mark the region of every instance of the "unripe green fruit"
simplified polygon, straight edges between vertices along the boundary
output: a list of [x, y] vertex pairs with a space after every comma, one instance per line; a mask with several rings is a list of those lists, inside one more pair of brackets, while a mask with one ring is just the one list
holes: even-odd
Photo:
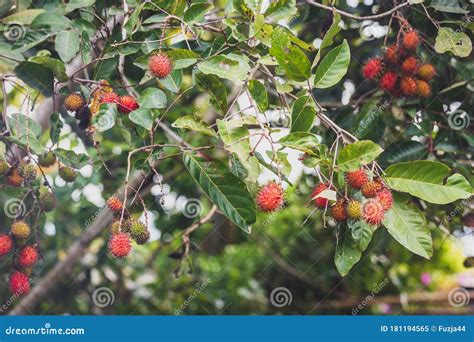
[[59, 176], [64, 180], [67, 182], [72, 182], [76, 180], [77, 175], [76, 171], [69, 167], [65, 166], [64, 166], [59, 169]]
[[55, 208], [56, 204], [56, 198], [54, 194], [48, 191], [44, 193], [40, 194], [39, 199], [40, 206], [43, 211], [46, 212], [52, 211]]
[[150, 236], [150, 231], [149, 233], [147, 226], [142, 223], [138, 221], [134, 220], [131, 225], [130, 232], [132, 239], [136, 241], [136, 243], [141, 245], [146, 243], [149, 240]]
[[38, 164], [43, 167], [48, 167], [52, 165], [56, 162], [56, 158], [55, 154], [51, 151], [49, 151], [38, 157]]
[[120, 232], [130, 232], [131, 226], [131, 222], [129, 219], [125, 219], [122, 221], [122, 225], [120, 225], [120, 219], [117, 219], [112, 222], [109, 227], [110, 234], [114, 235]]
[[23, 161], [19, 163], [18, 168], [18, 172], [21, 177], [27, 182], [32, 181], [36, 178], [37, 174], [36, 166], [33, 164]]
[[0, 175], [3, 175], [9, 171], [9, 167], [8, 163], [4, 160], [0, 158]]

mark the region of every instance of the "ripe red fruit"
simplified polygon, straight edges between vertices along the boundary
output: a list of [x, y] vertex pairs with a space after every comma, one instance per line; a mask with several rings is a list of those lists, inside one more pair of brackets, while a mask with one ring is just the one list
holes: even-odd
[[416, 73], [418, 64], [418, 61], [416, 57], [411, 56], [411, 57], [406, 58], [403, 62], [401, 68], [404, 74], [410, 75], [414, 75]]
[[116, 258], [122, 258], [126, 256], [130, 253], [131, 249], [131, 243], [129, 235], [126, 233], [119, 232], [121, 233], [114, 234], [110, 239], [108, 244], [108, 248], [112, 255]]
[[380, 225], [382, 223], [384, 216], [384, 208], [382, 204], [376, 199], [368, 199], [363, 202], [362, 209], [363, 219], [369, 224], [376, 226]]
[[368, 181], [361, 189], [361, 191], [364, 197], [369, 198], [375, 197], [377, 193], [383, 189], [383, 184], [379, 182], [374, 180], [375, 181]]
[[123, 207], [123, 203], [117, 197], [113, 196], [107, 200], [107, 205], [113, 212], [118, 213], [122, 212]]
[[397, 64], [398, 61], [400, 57], [400, 52], [397, 46], [395, 44], [388, 47], [387, 48], [385, 52], [384, 58], [386, 62], [393, 65], [393, 64]]
[[278, 210], [282, 207], [284, 200], [284, 195], [282, 187], [278, 184], [274, 182], [271, 182], [261, 188], [257, 194], [256, 198], [256, 202], [261, 211], [270, 212]]
[[385, 211], [388, 211], [393, 205], [393, 197], [392, 192], [388, 189], [383, 189], [377, 193], [376, 198], [382, 205]]
[[356, 189], [360, 189], [367, 183], [368, 179], [367, 175], [364, 169], [363, 170], [362, 168], [355, 171], [346, 173], [346, 180], [352, 188]]
[[119, 101], [118, 108], [121, 113], [126, 114], [127, 114], [139, 108], [139, 105], [134, 97], [130, 96], [120, 96]]
[[415, 31], [411, 30], [412, 31], [407, 32], [403, 38], [403, 47], [409, 50], [415, 50], [418, 46], [420, 43], [420, 39], [418, 35]]
[[101, 103], [119, 103], [119, 100], [120, 98], [118, 94], [114, 92], [110, 92], [102, 95], [100, 102]]
[[344, 200], [342, 199], [341, 199], [336, 202], [336, 203], [331, 209], [331, 214], [334, 219], [339, 222], [344, 221], [347, 219], [347, 213]]
[[426, 81], [422, 80], [418, 80], [416, 81], [417, 85], [417, 95], [422, 98], [426, 98], [430, 96], [431, 92], [431, 88], [429, 84]]
[[154, 55], [149, 58], [148, 63], [149, 70], [152, 75], [161, 79], [162, 79], [168, 76], [171, 72], [173, 67], [171, 59], [165, 54], [161, 53]]
[[38, 254], [36, 249], [32, 246], [24, 246], [20, 251], [17, 257], [17, 264], [22, 267], [28, 267], [33, 266], [36, 262], [38, 258]]
[[392, 93], [395, 91], [397, 83], [398, 77], [396, 73], [392, 71], [389, 71], [383, 75], [379, 82], [379, 86], [384, 90], [388, 92]]
[[363, 74], [365, 78], [369, 79], [373, 79], [377, 77], [378, 77], [382, 70], [382, 64], [381, 60], [377, 58], [373, 58], [368, 61], [363, 68]]
[[9, 283], [12, 294], [17, 296], [22, 294], [26, 294], [30, 291], [30, 286], [29, 277], [25, 274], [19, 271], [15, 271], [10, 275], [10, 279]]
[[432, 78], [436, 76], [436, 71], [433, 65], [427, 63], [420, 66], [418, 70], [418, 76], [424, 80], [427, 81], [431, 80]]
[[317, 207], [321, 208], [325, 208], [329, 202], [328, 199], [322, 197], [314, 198], [318, 195], [323, 191], [326, 190], [330, 189], [328, 185], [329, 184], [319, 183], [314, 189], [311, 195], [311, 198], [314, 199], [314, 202]]
[[401, 91], [403, 95], [407, 96], [407, 97], [415, 95], [417, 91], [417, 84], [414, 78], [410, 77], [405, 77], [401, 79], [400, 85]]
[[11, 251], [13, 246], [13, 242], [10, 236], [5, 234], [1, 234], [3, 235], [0, 235], [0, 256], [3, 256], [7, 254]]

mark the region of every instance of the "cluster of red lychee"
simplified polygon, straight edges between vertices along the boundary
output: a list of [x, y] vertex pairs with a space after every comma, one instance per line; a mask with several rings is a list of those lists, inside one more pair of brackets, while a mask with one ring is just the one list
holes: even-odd
[[32, 270], [38, 259], [38, 249], [33, 245], [26, 245], [27, 241], [31, 233], [31, 227], [24, 221], [17, 221], [12, 224], [9, 234], [0, 234], [0, 257], [8, 256], [13, 250], [13, 268], [9, 278], [9, 282], [11, 293], [15, 296], [19, 296], [28, 293], [30, 289], [30, 277]]
[[146, 225], [139, 221], [130, 217], [121, 200], [114, 196], [107, 199], [107, 205], [114, 215], [114, 221], [109, 225], [110, 238], [108, 244], [109, 252], [116, 258], [123, 258], [129, 255], [132, 249], [132, 240], [134, 240], [137, 244], [142, 245], [148, 241], [150, 237], [150, 233]]
[[[393, 197], [391, 192], [379, 177], [373, 177], [370, 180], [366, 171], [362, 168], [355, 171], [346, 173], [346, 182], [349, 187], [355, 190], [352, 198], [347, 196], [337, 198], [336, 202], [330, 207], [330, 201], [325, 197], [319, 195], [325, 190], [330, 190], [334, 188], [327, 183], [321, 183], [316, 186], [311, 196], [315, 203], [316, 207], [324, 209], [329, 208], [332, 216], [337, 222], [342, 222], [349, 219], [356, 220], [362, 219], [369, 224], [374, 226], [378, 226], [382, 223], [385, 213], [393, 206]], [[355, 198], [360, 198], [357, 194], [359, 191], [364, 199], [362, 201]]]
[[372, 58], [365, 64], [362, 70], [363, 74], [366, 79], [378, 81], [379, 87], [393, 96], [400, 97], [413, 97], [426, 98], [430, 96], [431, 92], [431, 87], [428, 82], [436, 76], [436, 71], [432, 64], [427, 63], [423, 63], [417, 55], [417, 49], [421, 42], [420, 38], [416, 32], [412, 30], [405, 33], [400, 44], [396, 43], [387, 48], [382, 58]]

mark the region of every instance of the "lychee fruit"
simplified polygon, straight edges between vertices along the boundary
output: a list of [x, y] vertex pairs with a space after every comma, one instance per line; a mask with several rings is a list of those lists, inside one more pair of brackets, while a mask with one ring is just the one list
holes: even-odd
[[416, 80], [417, 86], [417, 95], [421, 98], [426, 98], [430, 96], [431, 92], [431, 88], [429, 84], [426, 81], [422, 80]]
[[9, 283], [12, 294], [16, 296], [29, 293], [30, 288], [30, 284], [29, 277], [25, 274], [23, 272], [17, 271], [13, 271], [15, 272], [11, 273]]
[[393, 197], [392, 192], [388, 189], [383, 189], [377, 193], [375, 198], [381, 203], [384, 209], [384, 211], [388, 211], [393, 205]]
[[3, 256], [7, 254], [12, 250], [13, 246], [13, 242], [10, 236], [5, 234], [1, 234], [0, 237], [0, 256]]
[[388, 71], [388, 72], [384, 74], [381, 78], [379, 82], [379, 86], [384, 90], [390, 93], [395, 93], [398, 77], [396, 73], [392, 71]]
[[402, 77], [400, 84], [401, 91], [403, 95], [409, 97], [415, 95], [417, 91], [417, 84], [414, 78], [406, 76], [408, 77]]
[[344, 221], [347, 219], [347, 214], [345, 206], [345, 201], [342, 199], [340, 199], [332, 206], [331, 211], [331, 215], [335, 220], [339, 222]]
[[129, 235], [127, 233], [119, 232], [119, 233], [112, 235], [110, 239], [108, 244], [108, 248], [111, 254], [116, 258], [122, 258], [126, 256], [130, 253], [132, 247]]
[[379, 76], [382, 70], [382, 63], [380, 59], [378, 58], [372, 58], [365, 64], [362, 71], [365, 78], [370, 80], [374, 79]]
[[432, 64], [427, 63], [422, 65], [421, 65], [418, 70], [418, 74], [417, 75], [424, 80], [427, 81], [431, 80], [432, 78], [436, 76], [436, 71]]
[[367, 183], [368, 179], [366, 172], [364, 169], [361, 168], [355, 171], [350, 171], [346, 173], [346, 180], [349, 185], [353, 188], [356, 189], [360, 189]]
[[326, 190], [330, 189], [328, 185], [328, 184], [323, 183], [319, 183], [314, 189], [311, 195], [311, 199], [313, 199], [316, 206], [320, 208], [324, 208], [328, 205], [329, 200], [323, 197], [314, 198], [318, 195], [325, 190]]
[[383, 189], [383, 185], [379, 182], [374, 180], [372, 181], [368, 181], [361, 189], [361, 191], [364, 197], [369, 198], [371, 198], [375, 197], [377, 193]]
[[24, 161], [21, 161], [18, 166], [18, 171], [19, 175], [23, 178], [24, 181], [28, 182], [32, 181], [36, 178], [37, 174], [37, 170], [35, 165], [31, 163], [28, 163]]
[[10, 167], [6, 161], [0, 157], [0, 175], [4, 175], [5, 174], [9, 171]]
[[20, 251], [17, 256], [17, 264], [21, 267], [30, 267], [34, 265], [37, 261], [38, 257], [38, 253], [36, 248], [32, 246], [24, 246]]
[[362, 212], [363, 218], [367, 223], [371, 225], [378, 226], [382, 223], [384, 216], [384, 208], [382, 204], [377, 199], [368, 199], [363, 202], [362, 207]]
[[110, 93], [104, 93], [101, 97], [100, 103], [119, 103], [120, 99], [119, 95], [117, 93], [113, 92], [108, 92]]
[[59, 168], [59, 175], [64, 181], [68, 182], [72, 182], [76, 180], [77, 175], [76, 171], [69, 167], [65, 166]]
[[123, 204], [121, 200], [114, 196], [111, 196], [107, 201], [107, 205], [109, 209], [116, 213], [121, 213], [123, 208]]
[[146, 225], [141, 222], [137, 220], [133, 220], [131, 224], [130, 231], [130, 236], [131, 236], [133, 240], [135, 240], [137, 244], [142, 245], [146, 243], [148, 241], [150, 237], [150, 233]]
[[38, 164], [43, 167], [48, 167], [52, 165], [56, 162], [56, 158], [55, 154], [51, 151], [49, 151], [39, 156], [38, 159]]
[[48, 192], [41, 193], [39, 196], [39, 202], [41, 209], [45, 212], [49, 212], [53, 210], [55, 208], [56, 204], [56, 199], [55, 195], [51, 192], [47, 191]]
[[274, 182], [271, 182], [259, 189], [256, 198], [256, 202], [260, 210], [266, 212], [272, 212], [278, 210], [283, 206], [284, 200], [284, 193], [282, 187], [278, 184]]
[[349, 218], [354, 219], [360, 219], [362, 216], [362, 203], [356, 200], [351, 200], [347, 205], [347, 213]]
[[83, 105], [84, 107], [85, 101], [84, 99], [80, 94], [74, 93], [68, 95], [64, 101], [64, 105], [67, 110], [70, 111], [75, 111], [79, 110]]
[[14, 187], [18, 187], [22, 185], [23, 181], [23, 179], [16, 168], [12, 168], [6, 180], [7, 180], [7, 184]]
[[14, 223], [13, 223], [11, 227], [11, 235], [16, 239], [23, 240], [28, 238], [30, 234], [31, 230], [29, 225], [26, 222], [22, 221], [18, 221]]
[[411, 30], [404, 35], [403, 40], [403, 47], [407, 49], [408, 50], [414, 50], [417, 48], [420, 43], [420, 39], [417, 33], [413, 30]]
[[130, 96], [121, 96], [119, 99], [119, 103], [118, 108], [121, 113], [126, 114], [127, 114], [139, 108], [139, 105], [134, 97]]
[[148, 65], [150, 73], [154, 76], [162, 79], [168, 76], [171, 72], [173, 67], [171, 59], [167, 55], [163, 53], [159, 53], [151, 56], [148, 61]]
[[403, 61], [401, 68], [402, 72], [407, 75], [414, 75], [417, 71], [418, 64], [418, 60], [416, 57], [410, 56]]

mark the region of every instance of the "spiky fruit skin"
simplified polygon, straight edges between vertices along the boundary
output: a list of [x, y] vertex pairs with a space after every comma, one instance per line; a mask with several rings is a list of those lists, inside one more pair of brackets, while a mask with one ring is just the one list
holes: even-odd
[[7, 181], [8, 185], [15, 187], [18, 187], [22, 185], [23, 181], [23, 179], [16, 168], [12, 168], [9, 175], [8, 174]]
[[385, 52], [384, 59], [388, 64], [393, 64], [391, 65], [397, 64], [400, 57], [400, 52], [397, 46], [398, 45], [392, 45], [388, 47], [387, 48]]
[[1, 234], [3, 235], [0, 235], [0, 256], [3, 256], [7, 254], [12, 250], [13, 246], [13, 242], [10, 236], [5, 234]]
[[4, 160], [0, 158], [0, 175], [2, 175], [6, 174], [9, 170], [10, 168], [7, 162]]
[[69, 167], [65, 166], [59, 168], [59, 175], [64, 181], [69, 182], [74, 182], [77, 176], [77, 175], [76, 171]]
[[407, 75], [412, 75], [416, 74], [418, 65], [418, 60], [416, 57], [410, 56], [403, 61], [401, 68], [403, 73]]
[[362, 207], [362, 212], [363, 218], [367, 223], [371, 225], [378, 226], [382, 223], [384, 216], [385, 212], [382, 204], [376, 199], [368, 199], [363, 202]]
[[55, 154], [51, 151], [49, 151], [38, 157], [38, 164], [43, 167], [47, 167], [51, 166], [56, 162], [56, 158]]
[[336, 221], [341, 222], [347, 220], [347, 214], [344, 200], [338, 200], [335, 204], [331, 209], [331, 215]]
[[114, 92], [110, 92], [102, 95], [100, 103], [119, 103], [120, 98], [118, 94]]
[[109, 227], [110, 232], [112, 235], [117, 233], [120, 232], [130, 233], [132, 222], [130, 219], [123, 219], [122, 222], [121, 226], [120, 224], [120, 218], [118, 218], [114, 220]]
[[22, 248], [18, 254], [17, 259], [17, 264], [22, 267], [24, 267], [24, 268], [33, 266], [37, 261], [38, 257], [38, 253], [36, 248], [32, 246], [26, 246]]
[[329, 202], [328, 199], [322, 197], [314, 198], [318, 195], [323, 191], [329, 189], [328, 185], [323, 183], [319, 183], [314, 189], [311, 195], [311, 198], [314, 199], [314, 204], [315, 202], [316, 207], [323, 208], [325, 208]]
[[148, 63], [149, 70], [152, 75], [159, 78], [160, 79], [162, 79], [168, 76], [171, 72], [173, 67], [171, 59], [165, 54], [161, 53], [154, 55], [149, 58]]
[[435, 77], [436, 75], [436, 71], [433, 65], [427, 63], [422, 65], [421, 65], [418, 70], [418, 74], [417, 75], [421, 78], [426, 81], [428, 81]]
[[379, 82], [379, 86], [384, 90], [390, 93], [395, 93], [398, 79], [398, 75], [396, 73], [392, 71], [388, 71], [388, 72], [384, 74], [381, 78]]
[[362, 203], [356, 200], [351, 200], [347, 205], [347, 214], [349, 218], [354, 219], [360, 219], [362, 216]]
[[30, 284], [29, 277], [25, 274], [22, 272], [18, 271], [14, 271], [10, 276], [9, 284], [11, 293], [14, 295], [19, 295], [26, 294], [29, 292], [30, 288]]
[[272, 212], [278, 210], [283, 206], [284, 200], [284, 195], [282, 187], [278, 184], [274, 182], [270, 182], [259, 190], [256, 197], [256, 202], [260, 210], [266, 212]]
[[37, 170], [34, 164], [30, 163], [27, 163], [23, 161], [19, 163], [18, 167], [18, 171], [21, 177], [27, 182], [32, 181], [36, 178], [37, 174]]
[[377, 78], [380, 74], [382, 70], [382, 64], [381, 60], [377, 58], [373, 58], [368, 61], [363, 68], [362, 72], [363, 72], [364, 77], [371, 80]]
[[45, 212], [49, 212], [53, 210], [55, 208], [56, 204], [56, 198], [54, 194], [50, 192], [45, 192], [41, 194], [40, 194], [38, 200], [39, 198], [39, 202], [41, 209]]
[[364, 197], [368, 198], [372, 198], [376, 196], [377, 193], [383, 189], [383, 185], [380, 182], [376, 181], [368, 181], [361, 189], [361, 191]]
[[388, 189], [382, 189], [382, 190], [378, 192], [375, 198], [381, 203], [384, 209], [384, 211], [388, 211], [393, 205], [393, 197], [392, 192]]
[[400, 83], [400, 88], [403, 95], [409, 97], [415, 95], [417, 91], [417, 84], [414, 78], [410, 77], [403, 77]]
[[347, 172], [346, 175], [346, 180], [349, 185], [353, 188], [356, 189], [360, 189], [367, 183], [368, 179], [367, 175], [364, 169], [358, 169], [358, 170], [351, 172]]
[[30, 234], [31, 230], [29, 226], [26, 222], [22, 221], [18, 221], [14, 223], [13, 223], [11, 227], [11, 233], [14, 238], [19, 240], [23, 240], [28, 238]]
[[67, 96], [64, 102], [64, 104], [65, 108], [69, 111], [78, 111], [85, 103], [84, 99], [81, 95], [74, 93], [72, 93]]
[[408, 50], [414, 50], [418, 47], [420, 43], [420, 39], [418, 35], [414, 30], [407, 32], [403, 38], [403, 47]]
[[139, 108], [139, 105], [134, 97], [130, 96], [120, 96], [119, 101], [118, 108], [121, 113], [126, 114], [127, 114]]
[[113, 196], [114, 197], [110, 197], [107, 201], [107, 207], [115, 213], [121, 213], [123, 209], [123, 203], [118, 198]]
[[113, 235], [119, 233], [121, 230], [120, 220], [114, 220], [109, 226], [109, 231], [111, 235]]
[[129, 235], [126, 233], [119, 232], [121, 233], [114, 234], [110, 239], [108, 244], [108, 248], [111, 254], [116, 258], [121, 258], [125, 257], [130, 254], [131, 248], [131, 243]]
[[422, 80], [418, 80], [416, 81], [417, 87], [417, 95], [422, 98], [426, 98], [430, 96], [431, 92], [431, 88], [429, 84], [426, 81]]
[[144, 244], [148, 241], [150, 237], [150, 233], [147, 227], [143, 223], [134, 220], [131, 225], [130, 231], [130, 235], [135, 242], [140, 245]]

